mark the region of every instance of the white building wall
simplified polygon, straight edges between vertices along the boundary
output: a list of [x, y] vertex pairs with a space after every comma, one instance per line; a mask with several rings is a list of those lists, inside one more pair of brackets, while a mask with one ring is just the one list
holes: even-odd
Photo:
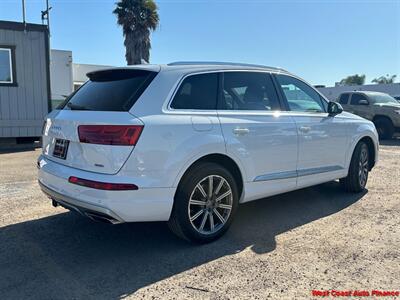
[[86, 73], [110, 67], [103, 65], [81, 64], [77, 64], [73, 63], [72, 51], [66, 50], [57, 50], [51, 49], [51, 55], [50, 71], [51, 81], [51, 89], [52, 109], [56, 108], [59, 104], [63, 102], [67, 96], [71, 94], [75, 89], [81, 85], [88, 79]]
[[51, 97], [53, 104], [53, 108], [55, 103], [59, 103], [63, 101], [73, 90], [73, 85], [72, 62], [72, 51], [62, 50], [56, 50], [52, 49], [51, 52], [50, 65], [51, 87]]
[[101, 69], [105, 69], [111, 67], [111, 66], [102, 65], [82, 64], [75, 64], [74, 62], [73, 67], [73, 79], [75, 86], [78, 86], [82, 84], [87, 81], [88, 78], [87, 78], [86, 74], [90, 72], [96, 71]]

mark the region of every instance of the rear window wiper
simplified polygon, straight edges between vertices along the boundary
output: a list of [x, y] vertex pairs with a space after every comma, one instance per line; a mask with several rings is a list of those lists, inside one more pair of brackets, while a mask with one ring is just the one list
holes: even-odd
[[87, 108], [86, 107], [74, 104], [70, 102], [66, 104], [68, 105], [67, 106], [72, 110], [91, 110]]

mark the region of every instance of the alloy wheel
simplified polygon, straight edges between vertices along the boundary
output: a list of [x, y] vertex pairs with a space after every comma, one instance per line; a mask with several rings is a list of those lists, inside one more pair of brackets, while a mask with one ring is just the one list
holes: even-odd
[[361, 148], [361, 149], [359, 161], [359, 171], [358, 175], [359, 179], [359, 182], [362, 187], [365, 187], [367, 181], [368, 175], [368, 169], [369, 165], [368, 158], [368, 150], [365, 146]]
[[215, 233], [221, 229], [228, 220], [232, 210], [233, 200], [232, 190], [227, 180], [218, 175], [209, 175], [198, 182], [191, 193], [188, 206], [188, 214], [190, 222], [194, 229], [199, 233], [208, 235]]

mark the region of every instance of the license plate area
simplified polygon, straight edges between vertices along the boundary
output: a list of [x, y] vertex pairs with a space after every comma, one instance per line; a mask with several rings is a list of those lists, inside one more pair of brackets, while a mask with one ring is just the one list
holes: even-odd
[[59, 139], [55, 139], [54, 149], [53, 152], [53, 156], [57, 158], [65, 160], [67, 156], [67, 153], [69, 144], [69, 140]]

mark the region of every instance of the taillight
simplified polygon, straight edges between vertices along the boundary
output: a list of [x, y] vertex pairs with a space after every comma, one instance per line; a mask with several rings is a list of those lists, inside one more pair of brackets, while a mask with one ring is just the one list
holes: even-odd
[[45, 133], [45, 129], [47, 124], [47, 120], [44, 120], [43, 123], [42, 128], [42, 132], [41, 130], [43, 136]]
[[99, 144], [108, 145], [127, 145], [134, 146], [137, 142], [143, 129], [143, 125], [79, 125], [78, 128], [78, 133], [80, 142], [83, 143]]
[[80, 178], [73, 176], [72, 176], [67, 180], [71, 183], [91, 188], [95, 189], [106, 190], [138, 190], [137, 186], [133, 184], [121, 183], [110, 183], [94, 181]]

